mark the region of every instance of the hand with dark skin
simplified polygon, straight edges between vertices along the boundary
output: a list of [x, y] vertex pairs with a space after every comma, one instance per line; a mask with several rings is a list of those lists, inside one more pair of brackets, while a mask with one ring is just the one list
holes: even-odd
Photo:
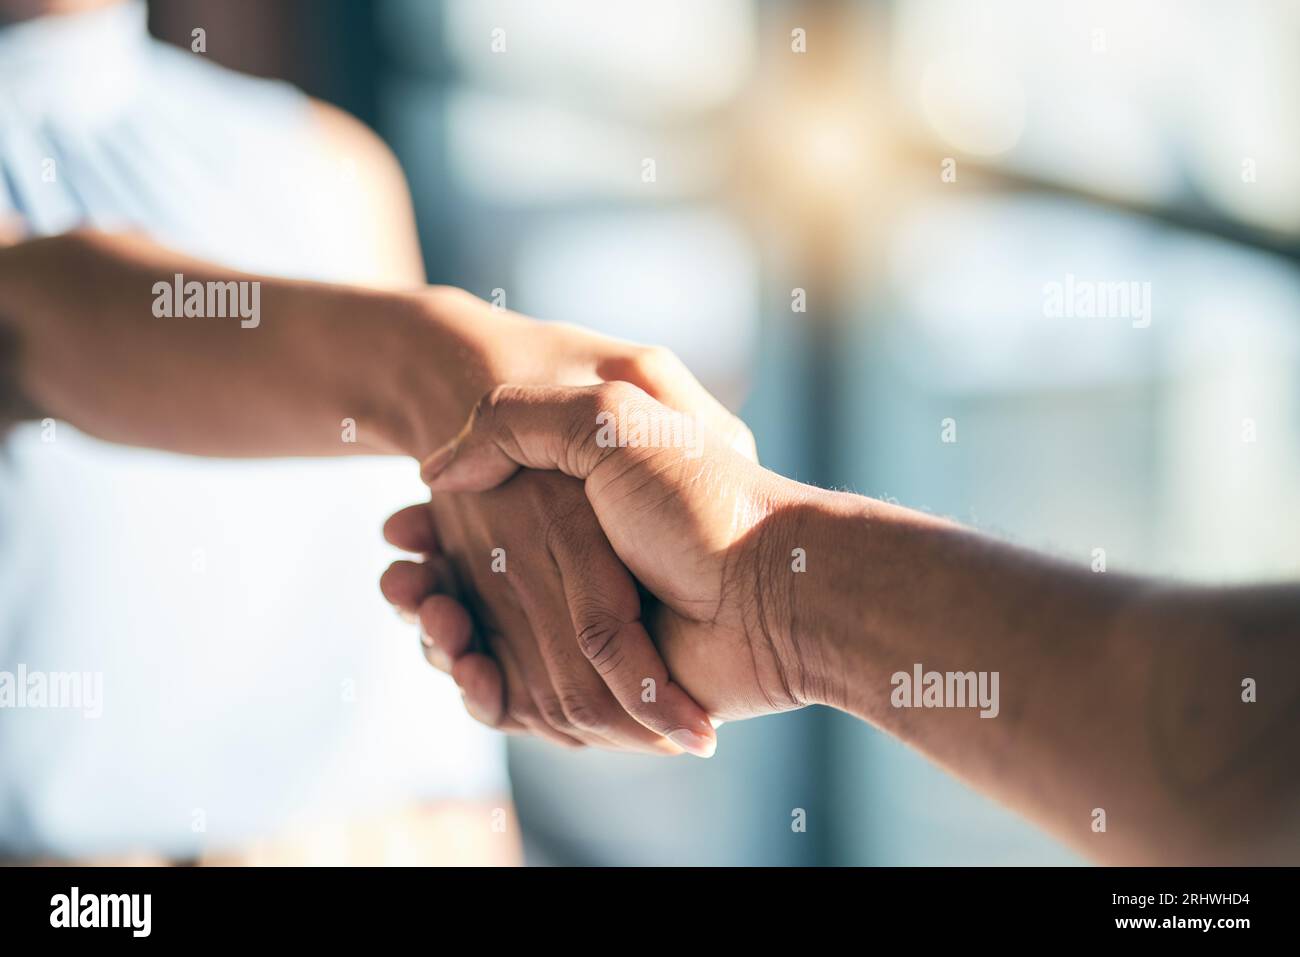
[[[439, 478], [438, 454], [425, 461], [424, 474], [433, 484], [435, 500], [444, 495], [462, 496], [465, 489], [489, 489], [480, 494], [491, 495], [526, 477], [549, 474], [534, 468], [557, 468], [579, 479], [614, 552], [651, 595], [643, 605], [628, 603], [621, 616], [592, 631], [581, 644], [588, 658], [601, 673], [624, 661], [650, 628], [672, 674], [716, 720], [734, 720], [802, 707], [825, 691], [812, 687], [800, 654], [776, 625], [784, 610], [764, 604], [751, 582], [761, 541], [753, 532], [786, 506], [797, 485], [786, 486], [716, 434], [707, 433], [700, 456], [679, 448], [619, 448], [602, 451], [593, 438], [598, 412], [652, 400], [628, 383], [616, 382], [594, 389], [497, 389], [479, 404], [461, 441], [445, 450], [456, 449], [452, 464]], [[426, 632], [454, 661], [453, 674], [459, 675], [458, 645], [448, 641], [443, 610], [455, 604], [444, 593], [427, 599], [438, 604], [439, 616], [424, 621]], [[518, 423], [528, 430], [502, 441], [518, 440], [510, 455], [530, 458], [526, 463], [488, 450], [488, 437], [514, 429]], [[490, 705], [493, 689], [462, 685], [471, 713]], [[589, 450], [604, 454], [605, 468], [595, 473], [581, 458]], [[533, 435], [548, 443], [543, 454], [534, 454]], [[560, 446], [561, 433], [574, 435], [574, 445]], [[407, 509], [389, 523], [406, 527]], [[622, 474], [613, 473], [625, 463], [637, 463]]]
[[[583, 654], [607, 623], [637, 616], [640, 601], [634, 581], [614, 554], [573, 479], [551, 473], [527, 472], [482, 496], [482, 508], [465, 507], [466, 496], [446, 495], [393, 516], [384, 531], [392, 544], [427, 554], [424, 563], [396, 563], [384, 576], [381, 588], [396, 605], [419, 616], [427, 660], [451, 674], [465, 692], [468, 711], [481, 722], [511, 732], [528, 731], [564, 746], [588, 745], [664, 754], [680, 753], [679, 748], [707, 757], [715, 748], [706, 718], [688, 729], [670, 726], [680, 698], [690, 699], [673, 683], [648, 636], [639, 635], [615, 661], [589, 660]], [[656, 696], [643, 701], [643, 680], [656, 682]], [[582, 583], [583, 595], [573, 594], [574, 583]]]
[[[931, 516], [857, 496], [811, 488], [766, 471], [717, 440], [701, 449], [620, 446], [601, 439], [601, 418], [639, 408], [642, 418], [671, 414], [650, 397], [624, 382], [585, 388], [500, 386], [481, 402], [461, 438], [425, 461], [424, 474], [435, 494], [493, 489], [530, 469], [551, 469], [578, 478], [617, 556], [657, 600], [646, 619], [672, 677], [715, 718], [740, 718], [817, 702], [845, 710], [908, 742], [954, 775], [1029, 818], [1087, 855], [1108, 863], [1295, 863], [1300, 857], [1300, 744], [1294, 723], [1300, 703], [1300, 587], [1293, 583], [1234, 587], [1180, 585], [1073, 566], [996, 541]], [[919, 663], [935, 671], [999, 673], [1001, 701], [989, 714], [963, 705], [918, 709], [894, 698], [895, 679]], [[607, 631], [590, 656], [597, 663], [641, 627]], [[1108, 815], [1105, 832], [1092, 830], [1097, 808]], [[791, 563], [797, 548], [807, 561]]]

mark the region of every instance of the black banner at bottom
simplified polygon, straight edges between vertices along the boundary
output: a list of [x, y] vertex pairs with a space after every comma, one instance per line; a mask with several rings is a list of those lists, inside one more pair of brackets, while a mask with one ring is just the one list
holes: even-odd
[[110, 942], [346, 944], [408, 934], [432, 947], [463, 946], [464, 934], [482, 934], [489, 947], [515, 936], [553, 945], [558, 934], [573, 933], [573, 944], [627, 941], [629, 935], [691, 932], [687, 938], [768, 943], [776, 932], [810, 934], [808, 946], [828, 933], [916, 932], [929, 944], [949, 939], [992, 941], [1095, 938], [1183, 942], [1195, 937], [1228, 945], [1258, 931], [1275, 935], [1289, 926], [1294, 869], [1147, 868], [855, 869], [603, 869], [437, 870], [432, 869], [0, 868], [0, 922], [7, 943], [68, 938], [84, 946]]

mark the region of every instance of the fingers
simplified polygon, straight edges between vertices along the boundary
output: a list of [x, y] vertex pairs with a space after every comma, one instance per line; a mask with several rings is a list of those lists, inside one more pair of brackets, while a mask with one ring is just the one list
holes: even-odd
[[380, 590], [384, 597], [407, 617], [414, 615], [425, 597], [433, 591], [438, 581], [438, 570], [433, 562], [423, 563], [406, 560], [400, 560], [391, 564], [380, 578]]
[[[454, 662], [471, 649], [473, 628], [472, 620], [467, 610], [446, 592], [453, 589], [454, 579], [449, 563], [440, 553], [433, 553], [425, 563], [403, 560], [392, 563], [380, 578], [380, 591], [407, 621], [419, 624], [422, 650], [427, 661], [441, 672], [450, 673]], [[400, 510], [385, 523], [384, 536], [392, 544], [411, 551], [433, 552], [437, 545], [428, 505], [419, 505]], [[437, 589], [444, 593], [432, 594]]]
[[[496, 626], [487, 637], [491, 658], [471, 651], [474, 621], [464, 607], [444, 594], [417, 601], [429, 662], [451, 672], [461, 686], [469, 713], [490, 726], [523, 728], [566, 747], [588, 744], [662, 753], [685, 751], [708, 757], [717, 746], [708, 716], [671, 677], [640, 620], [640, 602], [635, 583], [604, 539], [593, 514], [583, 505], [591, 526], [584, 535], [574, 531], [572, 513], [565, 521], [570, 541], [556, 541], [543, 562], [526, 565], [530, 574], [519, 580], [470, 567], [467, 584], [480, 617], [488, 610]], [[634, 404], [653, 410], [658, 403], [628, 383], [608, 383], [586, 389], [498, 388], [480, 403], [461, 437], [448, 454], [432, 457], [422, 470], [436, 491], [481, 491], [502, 483], [521, 467], [560, 472], [581, 479], [589, 478], [607, 457], [619, 451], [618, 443], [599, 443], [600, 413]], [[381, 584], [390, 600], [401, 605], [438, 587], [436, 577], [416, 563], [396, 563]], [[431, 547], [435, 536], [427, 514], [405, 509], [387, 523], [385, 537], [408, 547]], [[534, 514], [558, 493], [554, 490], [523, 504]], [[513, 503], [521, 486], [517, 482], [497, 493]], [[580, 502], [580, 487], [569, 485]]]
[[435, 492], [488, 490], [502, 483], [521, 467], [545, 470], [557, 470], [585, 481], [608, 456], [637, 450], [619, 447], [617, 429], [611, 427], [612, 417], [639, 409], [650, 413], [657, 404], [641, 390], [626, 383], [607, 383], [586, 388], [497, 386], [478, 403], [465, 430], [457, 440], [430, 456], [422, 466], [422, 477]]
[[618, 380], [629, 382], [672, 409], [699, 417], [703, 425], [725, 439], [733, 448], [752, 461], [757, 461], [756, 447], [752, 433], [747, 426], [716, 399], [696, 378], [674, 353], [664, 347], [647, 347], [632, 351], [623, 346], [618, 353], [597, 360], [596, 374], [607, 381]]
[[648, 730], [666, 738], [681, 749], [701, 757], [709, 757], [716, 751], [716, 735], [706, 712], [670, 677], [661, 656], [640, 620], [640, 600], [633, 581], [610, 548], [555, 549], [578, 649], [602, 680], [624, 711]]
[[[502, 666], [489, 655], [473, 652], [474, 622], [469, 610], [447, 591], [456, 592], [456, 576], [446, 557], [437, 552], [439, 545], [431, 507], [427, 503], [404, 508], [386, 520], [382, 534], [389, 543], [405, 550], [431, 555], [425, 563], [402, 560], [393, 563], [380, 578], [381, 593], [406, 617], [419, 624], [422, 653], [430, 665], [452, 676], [461, 691], [467, 713], [485, 725], [511, 734], [532, 730], [505, 712], [506, 680]], [[568, 739], [557, 742], [573, 748], [578, 743]], [[517, 694], [526, 694], [521, 686]]]
[[436, 552], [439, 546], [430, 507], [425, 503], [404, 508], [389, 517], [383, 526], [383, 536], [387, 542], [404, 551], [425, 554]]
[[[614, 698], [600, 677], [592, 668], [579, 650], [570, 616], [562, 600], [563, 590], [559, 575], [552, 570], [553, 586], [533, 599], [526, 591], [521, 597], [557, 700], [567, 723], [563, 730], [595, 746], [665, 755], [679, 754], [681, 749], [635, 721]], [[626, 578], [627, 574], [619, 563], [616, 571]]]
[[503, 710], [505, 718], [538, 736], [566, 748], [583, 747], [583, 741], [556, 728], [565, 723], [557, 703], [551, 705], [546, 694], [535, 694], [534, 689], [551, 687], [540, 658], [535, 657], [536, 648], [532, 648], [533, 655], [528, 655], [529, 645], [518, 649], [523, 654], [516, 654], [516, 648], [499, 635], [493, 634], [488, 639], [490, 650], [499, 664], [504, 680]]
[[[558, 471], [586, 480], [612, 455], [637, 453], [615, 441], [602, 441], [599, 431], [613, 408], [622, 416], [636, 408], [653, 413], [656, 402], [628, 383], [608, 383], [590, 388], [537, 388], [497, 387], [479, 404], [459, 442], [429, 458], [422, 471], [434, 491], [483, 491], [506, 481], [519, 467]], [[584, 548], [561, 548], [565, 558], [560, 568], [570, 620], [569, 629], [580, 651], [624, 710], [643, 726], [697, 756], [710, 756], [716, 748], [716, 737], [706, 713], [670, 678], [655, 646], [639, 620], [640, 605], [634, 584], [610, 549], [590, 549], [590, 536], [583, 536]], [[570, 715], [585, 704], [573, 699], [559, 717], [553, 713], [557, 701], [542, 699], [538, 704], [551, 725], [582, 738]], [[547, 647], [553, 680], [564, 673], [569, 695], [582, 690], [564, 653], [552, 643]], [[591, 698], [582, 717], [589, 734], [608, 735], [613, 727], [603, 713], [590, 711]], [[534, 665], [526, 677], [534, 688], [540, 684]], [[547, 622], [541, 633], [555, 635], [560, 626]]]
[[461, 690], [467, 712], [479, 722], [494, 728], [502, 728], [505, 717], [504, 706], [504, 680], [497, 662], [485, 655], [473, 653], [463, 656], [455, 661], [450, 670], [451, 676]]
[[[398, 609], [403, 618], [413, 621], [420, 602], [434, 589], [440, 576], [447, 570], [442, 560], [423, 563], [402, 560], [394, 563], [381, 575], [380, 588], [385, 598]], [[393, 515], [384, 523], [383, 534], [386, 541], [403, 550], [432, 556], [437, 554], [437, 539], [428, 504], [408, 506]]]
[[421, 640], [426, 659], [435, 667], [450, 674], [455, 662], [471, 650], [473, 626], [469, 613], [460, 603], [448, 595], [434, 594], [427, 597], [419, 604], [418, 617], [421, 629]]
[[[528, 619], [507, 576], [489, 571], [486, 562], [469, 561], [460, 568], [460, 580], [466, 584], [466, 597], [472, 604], [482, 646], [478, 650], [487, 653], [497, 666], [499, 689], [496, 702], [489, 700], [493, 692], [466, 684], [460, 685], [468, 705], [474, 705], [472, 713], [495, 718], [494, 711], [501, 716], [490, 725], [508, 731], [526, 731], [568, 748], [579, 747], [584, 743], [569, 728], [557, 703], [545, 665], [539, 656]], [[457, 652], [467, 639], [465, 624], [459, 603], [444, 603], [438, 619], [423, 621], [441, 643], [446, 641], [449, 650]], [[475, 505], [492, 497], [472, 500]], [[460, 673], [453, 664], [453, 677]]]
[[402, 508], [384, 523], [383, 538], [398, 548], [432, 556], [424, 563], [402, 560], [393, 563], [380, 578], [381, 593], [406, 617], [419, 624], [422, 651], [429, 664], [452, 677], [460, 689], [467, 712], [482, 724], [509, 733], [521, 733], [530, 730], [505, 713], [505, 680], [500, 664], [488, 655], [473, 652], [473, 620], [469, 611], [450, 594], [434, 593], [435, 589], [454, 590], [456, 579], [449, 562], [437, 550], [439, 545], [431, 508], [427, 503]]

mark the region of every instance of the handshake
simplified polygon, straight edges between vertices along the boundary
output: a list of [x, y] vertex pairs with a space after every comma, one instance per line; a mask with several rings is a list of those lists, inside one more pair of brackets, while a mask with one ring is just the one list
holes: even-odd
[[[477, 720], [509, 732], [533, 733], [561, 745], [711, 756], [719, 723], [822, 703], [848, 712], [913, 746], [950, 772], [1096, 858], [1117, 863], [1294, 862], [1297, 780], [1300, 745], [1293, 719], [1300, 692], [1300, 588], [1293, 582], [1236, 586], [1182, 585], [1070, 564], [981, 535], [929, 514], [796, 482], [759, 467], [749, 431], [704, 390], [673, 355], [495, 309], [466, 293], [436, 287], [397, 291], [241, 276], [131, 237], [79, 232], [0, 248], [0, 365], [12, 366], [0, 416], [67, 421], [104, 440], [209, 456], [400, 454], [419, 460], [433, 498], [392, 515], [384, 530], [389, 542], [423, 559], [393, 563], [380, 580], [386, 599], [419, 621], [427, 660], [453, 677]], [[262, 321], [250, 329], [229, 318], [156, 317], [145, 292], [180, 272], [196, 281], [257, 282]]]
[[829, 682], [792, 634], [792, 507], [806, 498], [794, 484], [758, 466], [751, 432], [712, 398], [670, 352], [633, 347], [563, 327], [542, 327], [587, 352], [602, 352], [591, 367], [596, 385], [498, 385], [480, 399], [460, 434], [424, 460], [421, 473], [433, 492], [432, 502], [403, 509], [388, 520], [384, 534], [391, 543], [424, 559], [394, 562], [380, 581], [385, 596], [403, 613], [418, 618], [427, 661], [454, 678], [474, 718], [504, 731], [532, 733], [567, 747], [592, 746], [657, 754], [713, 755], [716, 722], [829, 702]]
[[911, 745], [954, 774], [1095, 857], [1117, 863], [1263, 860], [1291, 793], [1250, 771], [1227, 787], [1211, 768], [1233, 767], [1243, 748], [1274, 740], [1280, 756], [1296, 754], [1284, 704], [1261, 708], [1240, 678], [1296, 661], [1300, 600], [1294, 587], [1243, 589], [1180, 586], [1072, 565], [991, 539], [938, 517], [859, 496], [803, 485], [760, 467], [749, 430], [708, 395], [675, 357], [576, 330], [510, 317], [549, 344], [527, 350], [564, 372], [550, 382], [535, 364], [483, 391], [456, 437], [420, 458], [432, 501], [400, 510], [385, 523], [388, 542], [424, 558], [393, 563], [380, 582], [387, 600], [419, 622], [426, 660], [453, 677], [475, 719], [508, 732], [531, 733], [561, 745], [710, 757], [720, 723], [820, 704], [847, 711]]

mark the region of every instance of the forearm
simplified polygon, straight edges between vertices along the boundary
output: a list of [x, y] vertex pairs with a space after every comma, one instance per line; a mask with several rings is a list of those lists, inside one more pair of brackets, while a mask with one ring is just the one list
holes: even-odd
[[[1257, 593], [1158, 588], [1140, 580], [1066, 565], [911, 511], [856, 497], [827, 493], [800, 509], [810, 571], [793, 577], [792, 636], [803, 643], [828, 700], [910, 743], [974, 787], [1027, 815], [1091, 856], [1113, 862], [1222, 860], [1234, 854], [1296, 853], [1293, 848], [1259, 845], [1273, 823], [1294, 834], [1296, 665], [1295, 640], [1300, 611], [1294, 588]], [[1271, 703], [1242, 703], [1242, 678], [1268, 675]], [[942, 692], [926, 694], [931, 672], [944, 677]], [[952, 691], [974, 687], [976, 701], [954, 701]], [[1106, 832], [1094, 831], [1095, 808], [1106, 811]]]
[[[111, 441], [204, 455], [329, 455], [365, 452], [424, 454], [453, 433], [473, 401], [493, 380], [479, 331], [451, 310], [439, 310], [431, 293], [396, 293], [246, 275], [183, 257], [138, 239], [72, 234], [0, 250], [0, 319], [11, 343], [9, 370], [22, 413], [64, 419], [85, 431]], [[186, 282], [258, 282], [259, 315], [255, 326], [237, 317], [156, 316], [155, 283], [171, 283], [178, 272]]]

